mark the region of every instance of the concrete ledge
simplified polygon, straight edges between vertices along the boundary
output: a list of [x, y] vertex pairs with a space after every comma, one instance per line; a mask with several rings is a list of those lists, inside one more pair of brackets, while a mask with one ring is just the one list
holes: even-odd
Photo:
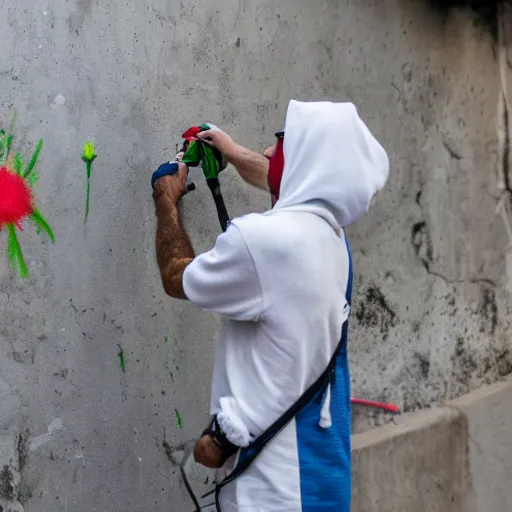
[[512, 510], [512, 377], [503, 382], [488, 386], [449, 403], [442, 407], [400, 417], [396, 424], [353, 436], [353, 512], [504, 512]]
[[482, 388], [448, 404], [466, 417], [468, 429], [469, 464], [475, 500], [475, 510], [489, 512], [507, 512], [512, 510], [512, 378], [508, 378], [506, 381]]

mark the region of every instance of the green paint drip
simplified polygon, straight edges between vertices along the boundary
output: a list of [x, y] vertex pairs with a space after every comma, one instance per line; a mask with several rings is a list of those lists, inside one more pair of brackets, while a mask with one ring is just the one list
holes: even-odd
[[120, 350], [120, 351], [118, 354], [120, 362], [120, 366], [123, 372], [125, 372], [125, 361], [124, 352], [121, 346], [119, 346]]
[[181, 429], [183, 428], [182, 420], [179, 412], [176, 408], [175, 410], [177, 422], [178, 427]]

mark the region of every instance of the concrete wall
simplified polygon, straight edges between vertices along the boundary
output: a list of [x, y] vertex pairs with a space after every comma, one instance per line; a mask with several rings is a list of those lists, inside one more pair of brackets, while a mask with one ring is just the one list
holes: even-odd
[[404, 416], [396, 424], [353, 436], [354, 478], [353, 512], [407, 512], [411, 511], [454, 512], [505, 512], [512, 508], [512, 447], [510, 429], [512, 422], [512, 380], [510, 376], [506, 381], [483, 388], [437, 408]]
[[[172, 154], [182, 128], [204, 119], [212, 120], [255, 149], [263, 149], [282, 122], [289, 98], [352, 100], [389, 152], [393, 168], [388, 187], [376, 201], [371, 214], [349, 230], [356, 266], [355, 312], [351, 332], [353, 388], [356, 396], [394, 401], [409, 411], [464, 392], [512, 371], [511, 343], [507, 335], [512, 309], [509, 214], [510, 190], [506, 157], [505, 81], [511, 74], [504, 41], [498, 46], [470, 11], [438, 12], [423, 0], [318, 1], [290, 0], [275, 2], [134, 0], [126, 2], [76, 0], [1, 0], [0, 118], [7, 124], [14, 107], [18, 112], [18, 143], [27, 149], [41, 136], [45, 141], [37, 199], [56, 232], [57, 242], [52, 246], [28, 229], [20, 236], [31, 271], [31, 279], [20, 281], [1, 259], [0, 274], [0, 506], [27, 512], [185, 510], [183, 488], [162, 443], [168, 443], [171, 452], [199, 434], [207, 417], [210, 379], [217, 324], [216, 318], [165, 297], [159, 282], [153, 248], [154, 216], [148, 180], [152, 170]], [[213, 245], [218, 228], [209, 192], [203, 187], [184, 200], [185, 222], [198, 252]], [[244, 186], [231, 169], [222, 180], [231, 215], [266, 209], [269, 198]], [[93, 168], [90, 220], [84, 227], [85, 169], [80, 157], [84, 141], [95, 140], [99, 156]], [[388, 421], [388, 418], [357, 410], [356, 431]], [[125, 356], [125, 372], [120, 366], [119, 351]], [[177, 426], [176, 410], [180, 413], [184, 428]]]

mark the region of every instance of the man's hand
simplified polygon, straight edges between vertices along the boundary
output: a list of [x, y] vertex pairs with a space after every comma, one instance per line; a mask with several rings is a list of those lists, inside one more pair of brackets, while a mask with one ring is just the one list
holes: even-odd
[[269, 162], [267, 158], [244, 147], [238, 144], [226, 133], [213, 125], [209, 124], [212, 128], [206, 131], [201, 132], [196, 136], [206, 143], [220, 151], [226, 161], [234, 166], [244, 181], [256, 187], [267, 191], [269, 190], [267, 181], [268, 175]]
[[210, 124], [212, 128], [209, 130], [198, 133], [197, 137], [207, 144], [217, 149], [223, 156], [227, 162], [233, 164], [233, 160], [236, 159], [236, 155], [238, 150], [238, 146], [230, 136], [226, 133], [215, 126]]
[[179, 169], [177, 174], [173, 175], [164, 176], [156, 181], [154, 185], [154, 191], [155, 199], [157, 199], [163, 195], [166, 195], [175, 206], [179, 200], [187, 191], [188, 166], [180, 162], [179, 165]]
[[205, 435], [196, 442], [194, 450], [194, 458], [196, 462], [206, 467], [213, 469], [221, 467], [222, 457], [222, 451], [214, 442], [211, 436]]

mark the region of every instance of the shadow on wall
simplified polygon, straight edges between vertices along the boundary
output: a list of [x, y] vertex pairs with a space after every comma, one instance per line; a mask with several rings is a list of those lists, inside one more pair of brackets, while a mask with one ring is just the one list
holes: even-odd
[[490, 29], [494, 38], [497, 39], [497, 23], [500, 3], [501, 4], [511, 3], [510, 0], [427, 0], [439, 13], [442, 17], [447, 17], [451, 9], [458, 8], [468, 7], [474, 10], [479, 16], [482, 22], [486, 23]]

